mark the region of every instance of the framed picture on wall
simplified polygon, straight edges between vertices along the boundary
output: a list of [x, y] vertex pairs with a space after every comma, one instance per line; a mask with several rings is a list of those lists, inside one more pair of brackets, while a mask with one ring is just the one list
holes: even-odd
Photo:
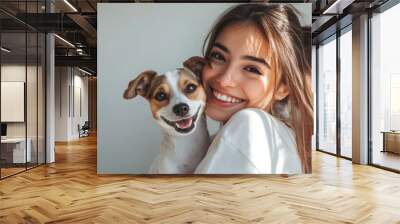
[[1, 84], [1, 122], [24, 122], [24, 118], [25, 110], [24, 106], [25, 98], [25, 82], [10, 82], [2, 81]]
[[98, 173], [163, 174], [295, 174], [311, 172], [311, 140], [313, 121], [311, 82], [311, 4], [280, 4], [262, 3], [240, 4], [233, 3], [181, 4], [100, 4], [98, 6], [98, 94], [99, 104], [98, 157]]

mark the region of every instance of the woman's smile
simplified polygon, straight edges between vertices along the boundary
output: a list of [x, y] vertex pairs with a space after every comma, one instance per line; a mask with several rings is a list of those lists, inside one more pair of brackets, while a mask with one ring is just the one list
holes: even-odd
[[217, 106], [226, 107], [233, 107], [246, 102], [246, 100], [236, 97], [226, 93], [223, 91], [218, 90], [211, 87], [210, 88], [210, 93], [208, 96], [208, 103], [212, 104], [216, 104]]

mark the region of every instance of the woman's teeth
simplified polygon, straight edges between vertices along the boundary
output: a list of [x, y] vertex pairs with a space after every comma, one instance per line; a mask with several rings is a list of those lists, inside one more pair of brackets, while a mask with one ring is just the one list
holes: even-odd
[[225, 95], [214, 90], [213, 89], [213, 94], [218, 100], [231, 103], [238, 103], [243, 102], [243, 100], [231, 97], [232, 96]]

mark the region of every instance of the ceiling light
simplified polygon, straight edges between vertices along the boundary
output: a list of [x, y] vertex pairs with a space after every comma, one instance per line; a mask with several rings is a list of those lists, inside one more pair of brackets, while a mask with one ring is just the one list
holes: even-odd
[[327, 14], [342, 14], [344, 9], [353, 3], [356, 0], [337, 0], [326, 9], [324, 11], [322, 14], [326, 15]]
[[1, 47], [1, 51], [3, 51], [7, 53], [10, 53], [12, 51], [4, 47]]
[[78, 10], [69, 2], [67, 1], [69, 0], [64, 0], [64, 1], [74, 12], [78, 12]]
[[79, 70], [84, 73], [90, 76], [92, 76], [92, 74], [87, 71], [82, 69], [78, 67], [78, 71]]
[[79, 48], [77, 48], [76, 51], [78, 54], [79, 55], [83, 55], [83, 49]]
[[60, 36], [56, 34], [53, 35], [68, 45], [74, 48], [75, 48], [75, 45], [74, 45], [65, 39]]

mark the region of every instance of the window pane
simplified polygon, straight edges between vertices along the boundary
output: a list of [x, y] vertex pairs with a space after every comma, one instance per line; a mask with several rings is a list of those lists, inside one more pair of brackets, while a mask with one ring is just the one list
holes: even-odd
[[400, 113], [399, 109], [400, 83], [400, 66], [399, 59], [400, 45], [398, 41], [400, 38], [400, 33], [393, 27], [397, 27], [400, 20], [400, 3], [392, 8], [380, 14], [374, 15], [371, 20], [372, 30], [372, 75], [371, 79], [372, 97], [371, 101], [372, 141], [372, 163], [398, 170], [400, 170]]
[[26, 170], [25, 165], [26, 161], [30, 162], [30, 143], [26, 144], [26, 134], [25, 105], [26, 77], [26, 33], [22, 32], [10, 33], [1, 33], [1, 48], [7, 50], [1, 50], [1, 100], [1, 122], [3, 131], [0, 149], [1, 153], [0, 163], [1, 169], [1, 178]]
[[27, 32], [27, 50], [27, 78], [26, 82], [27, 90], [27, 97], [26, 101], [27, 105], [26, 112], [27, 110], [27, 141], [30, 145], [30, 158], [27, 163], [28, 169], [37, 165], [37, 71], [37, 60], [38, 62], [37, 53], [37, 32]]
[[351, 158], [352, 156], [352, 34], [351, 30], [341, 35], [340, 40], [340, 70], [340, 104], [341, 138], [341, 155]]
[[333, 36], [333, 40], [319, 46], [318, 51], [318, 77], [318, 122], [318, 148], [321, 150], [333, 153], [336, 153], [336, 40]]

